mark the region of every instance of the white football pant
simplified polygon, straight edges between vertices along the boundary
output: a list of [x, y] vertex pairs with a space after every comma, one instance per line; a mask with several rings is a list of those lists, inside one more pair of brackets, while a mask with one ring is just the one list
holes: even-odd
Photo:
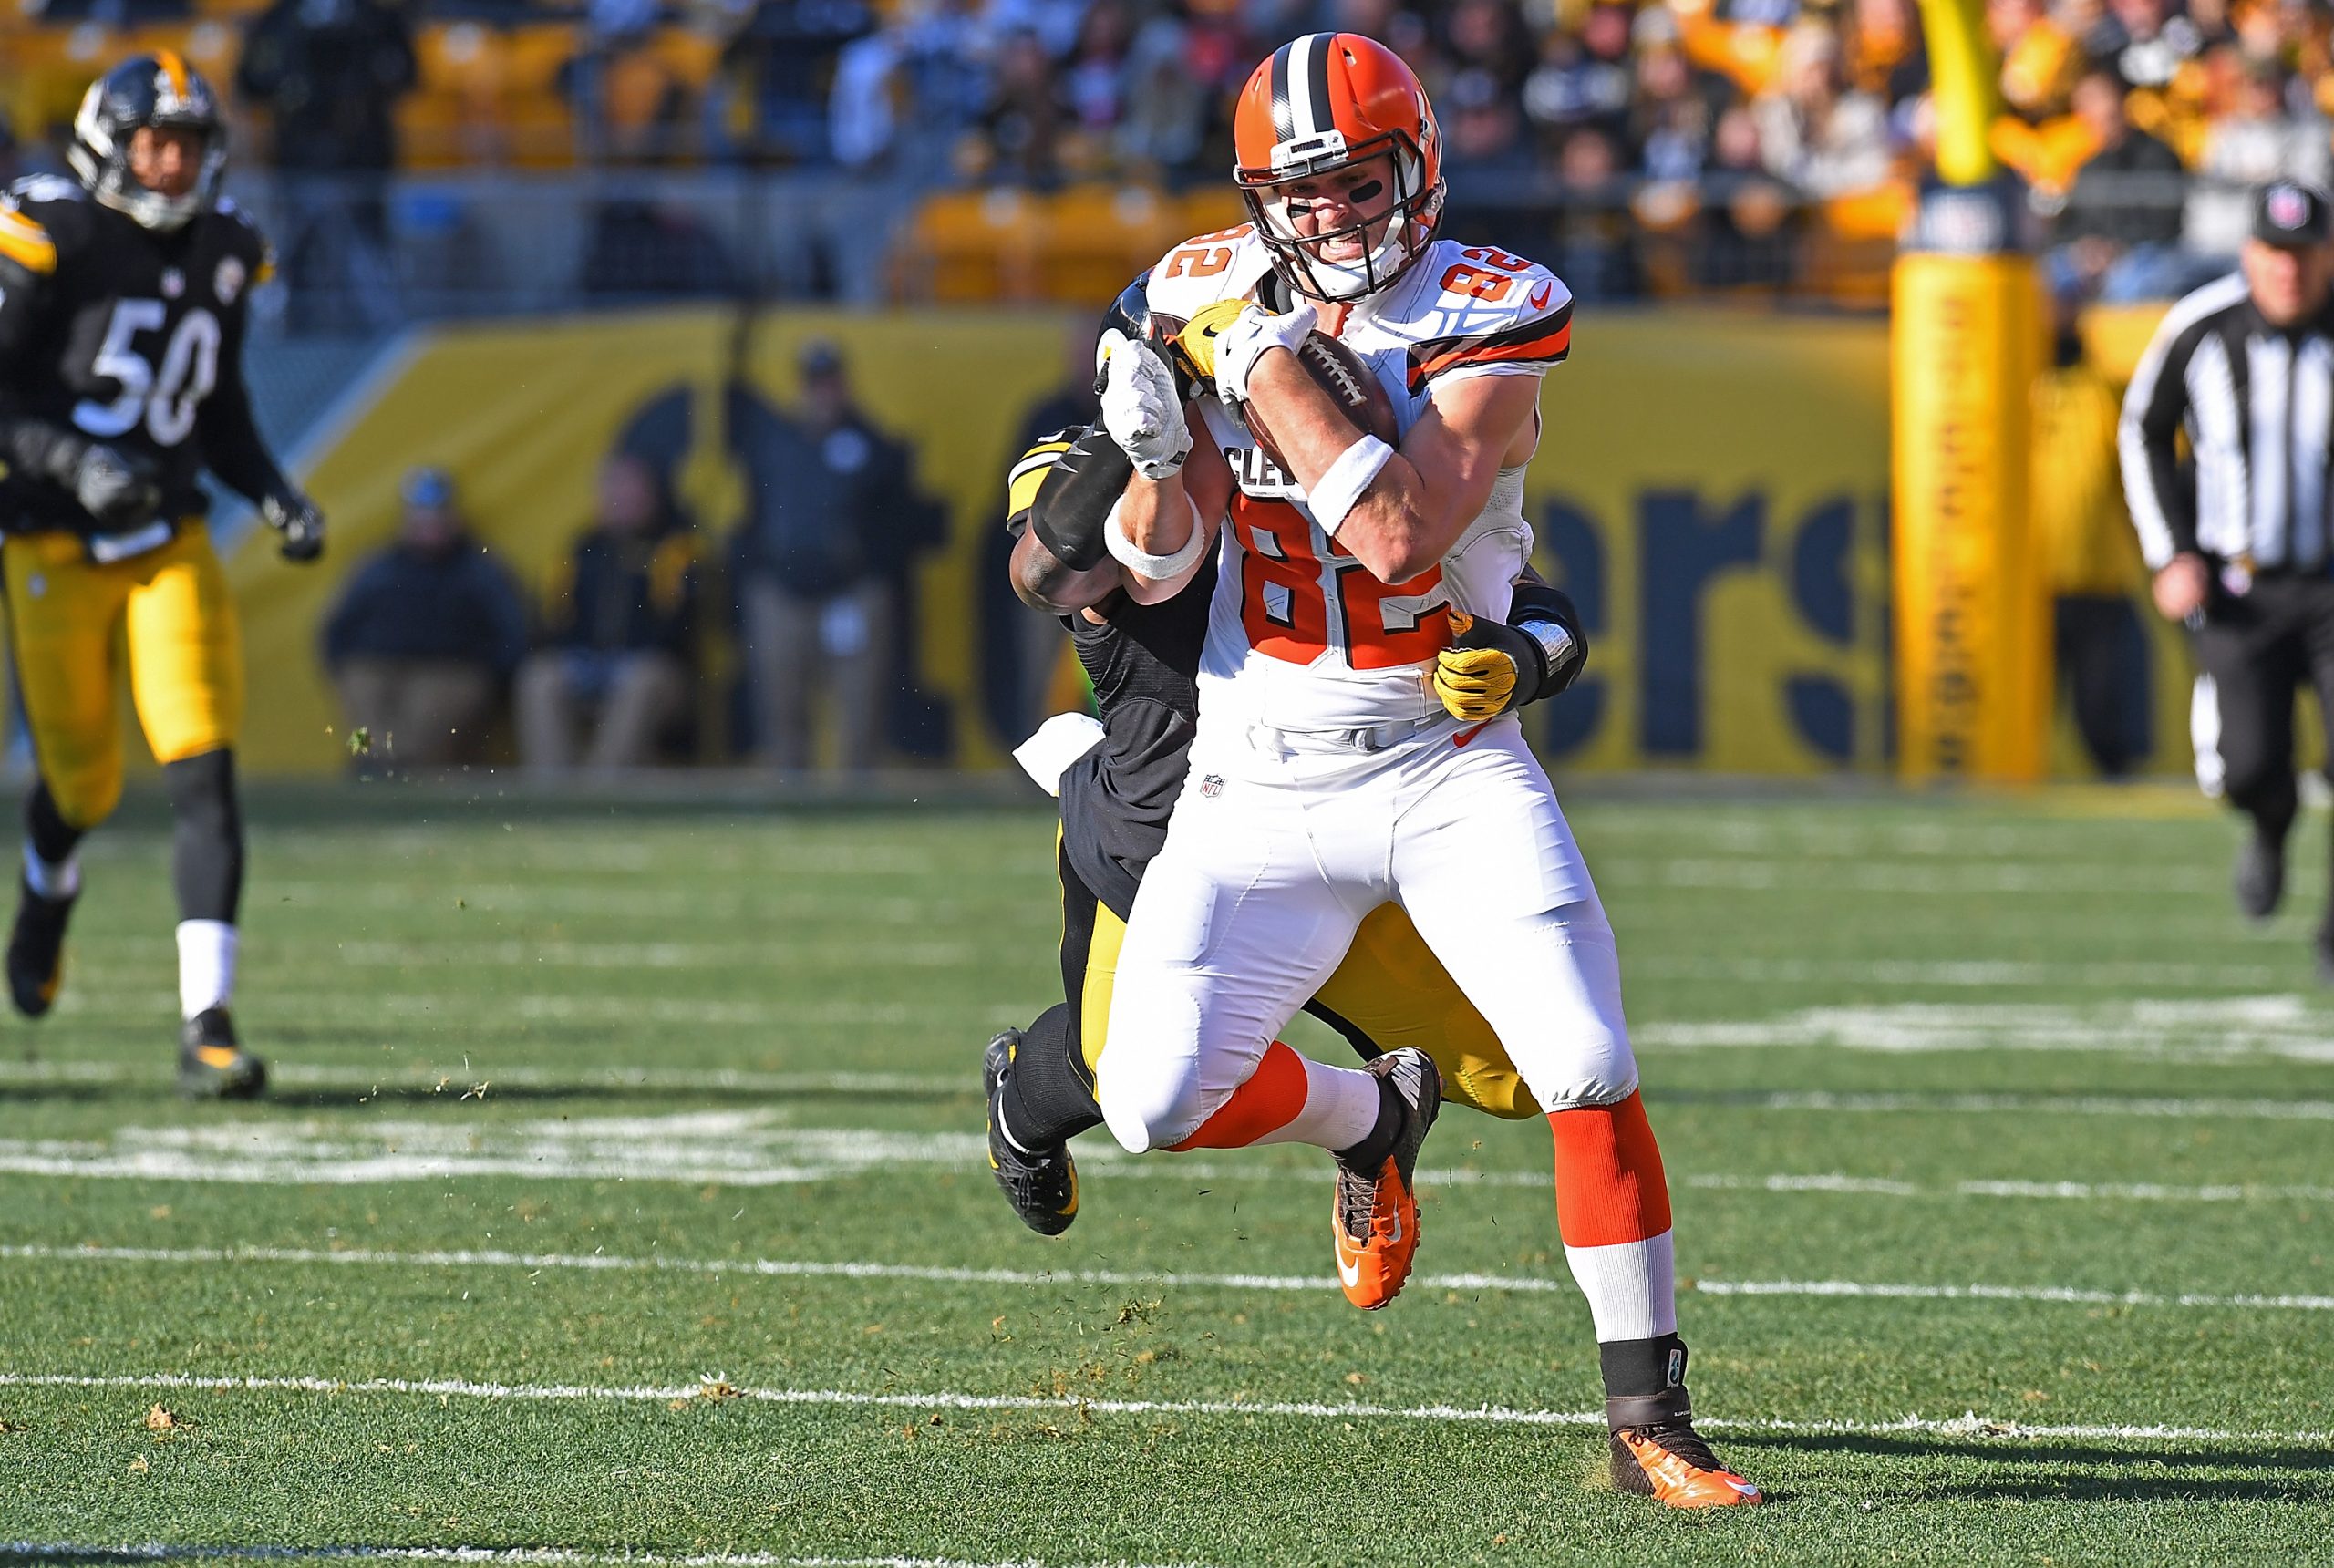
[[1268, 1045], [1342, 960], [1360, 919], [1386, 901], [1399, 902], [1465, 995], [1482, 1012], [1542, 1106], [1550, 1110], [1621, 1101], [1638, 1083], [1625, 1026], [1615, 939], [1550, 783], [1511, 715], [1473, 729], [1450, 727], [1384, 753], [1305, 751], [1203, 734], [1164, 847], [1146, 872], [1121, 950], [1097, 1095], [1112, 1134], [1131, 1152], [1172, 1146], [1188, 1139], [1251, 1075]]

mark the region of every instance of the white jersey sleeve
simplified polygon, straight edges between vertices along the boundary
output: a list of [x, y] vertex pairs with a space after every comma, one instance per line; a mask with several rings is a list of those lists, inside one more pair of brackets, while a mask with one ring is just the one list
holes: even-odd
[[1541, 375], [1568, 357], [1573, 302], [1569, 289], [1544, 266], [1491, 247], [1461, 247], [1451, 242], [1438, 242], [1421, 261], [1415, 284], [1409, 280], [1399, 324], [1389, 322], [1406, 340], [1407, 384], [1413, 397], [1424, 394], [1436, 385], [1483, 375]]

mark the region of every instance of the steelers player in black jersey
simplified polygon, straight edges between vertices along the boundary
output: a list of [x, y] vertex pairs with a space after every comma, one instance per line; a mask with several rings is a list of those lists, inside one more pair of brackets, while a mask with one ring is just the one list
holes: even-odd
[[[1145, 867], [1164, 843], [1170, 817], [1184, 785], [1198, 704], [1197, 679], [1216, 566], [1209, 561], [1192, 587], [1157, 604], [1139, 604], [1121, 591], [1120, 565], [1104, 549], [1102, 528], [1131, 470], [1128, 459], [1100, 427], [1060, 431], [1034, 445], [1014, 466], [1008, 480], [1013, 587], [1025, 603], [1060, 616], [1095, 692], [1102, 735], [1060, 774], [1057, 864], [1063, 893], [1061, 965], [1066, 996], [1027, 1027], [997, 1035], [983, 1056], [990, 1166], [1016, 1214], [1040, 1234], [1059, 1235], [1075, 1220], [1079, 1196], [1068, 1140], [1102, 1122], [1092, 1085], [1105, 1041], [1119, 944]], [[1366, 1060], [1403, 1046], [1426, 1050], [1442, 1073], [1444, 1097], [1510, 1120], [1542, 1113], [1492, 1029], [1430, 954], [1399, 905], [1386, 904], [1364, 920], [1344, 961], [1305, 1009], [1337, 1031]], [[1565, 689], [1585, 664], [1586, 644], [1569, 598], [1534, 577], [1516, 583], [1508, 624], [1470, 624], [1438, 659], [1436, 693], [1455, 717], [1479, 722]], [[1106, 316], [1103, 340], [1150, 338], [1181, 371], [1190, 361], [1173, 351], [1173, 324], [1149, 319], [1139, 278]]]
[[194, 1097], [250, 1097], [264, 1088], [264, 1064], [240, 1046], [230, 1015], [244, 852], [232, 758], [243, 706], [243, 649], [232, 602], [205, 526], [204, 469], [255, 503], [289, 561], [314, 561], [324, 548], [324, 518], [287, 480], [258, 435], [241, 369], [250, 291], [271, 275], [270, 250], [255, 228], [220, 191], [226, 131], [212, 88], [171, 52], [127, 59], [92, 84], [78, 108], [67, 157], [77, 178], [32, 177], [0, 195], [0, 544], [13, 655], [39, 769], [29, 800], [20, 901], [5, 960], [12, 999], [28, 1018], [46, 1015], [58, 994], [67, 925], [80, 883], [76, 846], [115, 809], [124, 768], [118, 693], [124, 673], [147, 743], [163, 769], [172, 806], [181, 1006], [179, 1087]]

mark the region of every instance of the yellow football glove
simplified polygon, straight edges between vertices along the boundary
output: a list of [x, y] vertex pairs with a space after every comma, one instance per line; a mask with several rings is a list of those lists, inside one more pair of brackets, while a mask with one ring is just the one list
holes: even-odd
[[1203, 306], [1191, 319], [1175, 339], [1193, 374], [1213, 393], [1215, 377], [1215, 340], [1253, 302], [1244, 299], [1228, 299]]
[[1439, 653], [1432, 680], [1437, 696], [1451, 716], [1464, 722], [1484, 722], [1511, 710], [1538, 687], [1542, 661], [1537, 648], [1524, 634], [1503, 623], [1480, 619], [1454, 607], [1448, 612], [1454, 642]]

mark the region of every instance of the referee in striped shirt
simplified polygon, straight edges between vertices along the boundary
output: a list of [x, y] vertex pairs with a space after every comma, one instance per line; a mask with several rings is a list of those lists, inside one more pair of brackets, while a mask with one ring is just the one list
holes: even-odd
[[[2283, 181], [2258, 190], [2239, 273], [2203, 287], [2173, 305], [2139, 363], [2124, 403], [2118, 433], [2124, 486], [2161, 614], [2191, 628], [2199, 668], [2191, 716], [2199, 784], [2247, 816], [2254, 830], [2236, 863], [2236, 898], [2246, 916], [2267, 918], [2283, 895], [2285, 841], [2297, 810], [2293, 716], [2298, 686], [2310, 682], [2334, 736], [2334, 314], [2328, 197], [2308, 187]], [[2334, 909], [2315, 939], [2319, 976], [2334, 983]]]

